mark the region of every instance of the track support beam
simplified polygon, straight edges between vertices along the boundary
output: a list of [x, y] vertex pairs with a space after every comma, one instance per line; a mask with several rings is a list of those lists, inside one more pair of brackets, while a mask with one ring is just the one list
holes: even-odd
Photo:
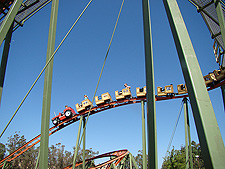
[[85, 142], [86, 132], [85, 128], [86, 120], [84, 116], [83, 121], [83, 133], [84, 131], [83, 138], [83, 169], [85, 169]]
[[[188, 105], [187, 98], [185, 98], [183, 99], [184, 109], [184, 116], [185, 132], [185, 146], [186, 150], [185, 148], [186, 154], [186, 169], [193, 169], [192, 153], [191, 144], [190, 128], [189, 118], [188, 111]], [[190, 162], [190, 166], [189, 164]]]
[[135, 169], [139, 169], [135, 160], [132, 154], [130, 153], [129, 152], [129, 156], [131, 159], [135, 168]]
[[14, 21], [16, 15], [23, 1], [24, 0], [17, 0], [15, 1], [14, 1], [10, 8], [10, 9], [7, 14], [2, 24], [1, 23], [0, 32], [0, 45], [1, 47], [2, 43], [4, 40], [8, 31], [10, 28], [10, 27]]
[[184, 22], [181, 14], [176, 0], [163, 0], [169, 22], [177, 50], [180, 62], [187, 87], [189, 95], [193, 113], [195, 122], [197, 129], [199, 139], [206, 168], [223, 168], [225, 165], [225, 149], [223, 141], [221, 135], [210, 99], [207, 91], [201, 70], [199, 66], [195, 52]]
[[[42, 113], [41, 132], [40, 152], [39, 169], [44, 169], [48, 168], [48, 153], [49, 133], [49, 126], [50, 116], [51, 96], [52, 83], [53, 63], [53, 59], [52, 59], [45, 71], [44, 87], [43, 98]], [[52, 3], [51, 14], [49, 30], [48, 43], [47, 51], [46, 62], [47, 63], [53, 53], [55, 48], [55, 44], [56, 28], [57, 22], [58, 8], [59, 0], [53, 0]]]
[[221, 88], [222, 95], [224, 107], [224, 112], [225, 110], [225, 85], [222, 85]]
[[80, 138], [81, 128], [83, 117], [84, 116], [80, 116], [80, 121], [78, 131], [76, 145], [74, 155], [73, 164], [72, 169], [75, 169], [76, 164], [76, 160], [79, 149], [79, 142]]
[[155, 98], [155, 90], [154, 73], [153, 54], [152, 41], [151, 24], [150, 15], [149, 0], [142, 0], [143, 16], [144, 30], [144, 34], [145, 54], [145, 59], [146, 75], [147, 101], [147, 119], [148, 147], [148, 159], [149, 165], [148, 165], [150, 169], [157, 169], [158, 167], [157, 152], [157, 140], [156, 123], [156, 119]]
[[[216, 10], [218, 18], [218, 20], [220, 28], [223, 41], [223, 44], [225, 44], [225, 23], [224, 16], [221, 4], [221, 2], [217, 0], [214, 0]], [[224, 109], [225, 107], [225, 85], [223, 85], [222, 87], [221, 85], [221, 90], [223, 99]]]
[[3, 87], [4, 83], [5, 76], [6, 66], [7, 68], [7, 63], [9, 52], [11, 40], [12, 35], [13, 31], [13, 22], [6, 36], [5, 43], [4, 42], [4, 47], [1, 61], [0, 74], [0, 103], [1, 105], [1, 100]]
[[145, 115], [144, 106], [144, 102], [142, 99], [141, 103], [142, 111], [142, 140], [143, 154], [142, 152], [143, 158], [143, 169], [147, 169], [147, 160], [146, 156], [147, 158], [146, 151], [146, 138], [145, 123]]

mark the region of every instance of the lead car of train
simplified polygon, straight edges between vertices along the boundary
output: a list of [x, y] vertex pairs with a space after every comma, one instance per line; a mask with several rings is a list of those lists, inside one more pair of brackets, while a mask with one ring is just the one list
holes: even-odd
[[[58, 125], [59, 123], [64, 121], [70, 118], [75, 115], [87, 110], [92, 106], [92, 102], [88, 99], [84, 99], [80, 104], [78, 103], [75, 105], [77, 113], [70, 107], [66, 107], [63, 112], [51, 119], [54, 125]], [[174, 88], [172, 84], [168, 85], [164, 86], [166, 87], [157, 87], [157, 96], [160, 97], [165, 97], [185, 94], [188, 93], [186, 86], [186, 85], [181, 84], [177, 85], [177, 93], [174, 93]], [[203, 77], [205, 81], [206, 87], [211, 87], [219, 82], [225, 78], [225, 70], [214, 70], [213, 72]], [[131, 92], [130, 88], [125, 88], [120, 91], [115, 91], [115, 97], [117, 101], [120, 100], [126, 100], [132, 98]], [[95, 97], [95, 102], [97, 106], [98, 106], [112, 102], [112, 98], [108, 92], [107, 92]], [[143, 97], [141, 98], [146, 97], [146, 86], [142, 88], [138, 87], [136, 89], [136, 97], [138, 98]]]

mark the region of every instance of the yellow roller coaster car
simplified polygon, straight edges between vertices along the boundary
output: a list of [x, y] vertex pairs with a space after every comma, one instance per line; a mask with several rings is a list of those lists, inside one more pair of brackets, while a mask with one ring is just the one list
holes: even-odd
[[100, 96], [95, 96], [95, 99], [96, 105], [99, 105], [110, 102], [111, 100], [112, 102], [112, 99], [109, 93], [107, 92], [108, 93], [104, 93]]
[[173, 85], [168, 85], [164, 87], [164, 89], [161, 87], [157, 87], [157, 95], [160, 96], [166, 96], [172, 94], [174, 94]]
[[138, 87], [136, 89], [136, 96], [139, 97], [145, 97], [147, 92], [146, 87], [146, 86], [142, 88]]
[[78, 113], [84, 110], [86, 110], [91, 107], [92, 103], [89, 99], [86, 99], [82, 101], [81, 104], [76, 103], [78, 104], [76, 104], [76, 109]]
[[188, 92], [187, 89], [186, 85], [180, 84], [178, 85], [177, 86], [178, 93], [179, 95], [182, 94], [186, 94]]
[[125, 89], [121, 89], [123, 90], [119, 92], [120, 91], [115, 91], [115, 95], [117, 101], [118, 100], [126, 98], [130, 98], [131, 97], [131, 93], [130, 88], [123, 88]]
[[214, 81], [217, 81], [214, 73], [208, 73], [210, 74], [206, 75], [203, 77], [205, 81], [206, 86], [209, 87], [211, 83], [212, 85]]

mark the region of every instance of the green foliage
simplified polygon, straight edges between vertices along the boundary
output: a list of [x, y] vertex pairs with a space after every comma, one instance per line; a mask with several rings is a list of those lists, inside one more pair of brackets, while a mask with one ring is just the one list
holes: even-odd
[[[60, 169], [68, 166], [72, 164], [73, 162], [74, 156], [71, 152], [67, 151], [65, 151], [65, 146], [60, 143], [57, 143], [56, 146], [52, 145], [49, 149], [49, 169]], [[85, 159], [91, 158], [92, 157], [98, 154], [98, 152], [94, 152], [91, 148], [85, 150]], [[83, 155], [83, 150], [81, 149], [79, 149], [78, 154], [76, 160], [76, 162], [78, 162], [82, 161]], [[93, 162], [89, 162], [88, 165], [90, 166], [94, 166], [94, 164]], [[75, 150], [75, 147], [73, 147], [73, 150]], [[79, 167], [77, 168], [83, 168], [81, 167], [83, 166]]]
[[[58, 143], [49, 147], [48, 162], [48, 168], [51, 169], [60, 169], [69, 166], [73, 163], [75, 147], [73, 147], [73, 152], [68, 152], [70, 151], [65, 150], [65, 145], [60, 144], [62, 143]], [[8, 169], [24, 169], [35, 168], [36, 163], [38, 155], [39, 148], [35, 148], [35, 146], [33, 146], [22, 154], [13, 160], [9, 162], [6, 163], [5, 168]], [[8, 141], [7, 141], [6, 145], [0, 143], [0, 158], [2, 159], [8, 154], [10, 154], [25, 144], [26, 144], [26, 140], [24, 135], [21, 136], [19, 132], [17, 134], [17, 132], [12, 136], [8, 137]], [[92, 148], [85, 150], [85, 159], [88, 159], [99, 154], [99, 152], [97, 152], [93, 151]], [[142, 159], [142, 152], [143, 151], [139, 150], [137, 156], [133, 158], [137, 161], [137, 164], [140, 169], [143, 168]], [[123, 161], [120, 167], [126, 168], [130, 168], [130, 160], [128, 156]], [[76, 162], [82, 162], [83, 158], [83, 150], [79, 148], [77, 157]], [[95, 167], [95, 164], [93, 160], [85, 163], [85, 168]], [[75, 168], [79, 169], [82, 169], [82, 165], [81, 165]], [[13, 155], [16, 156], [17, 154]], [[133, 167], [134, 169], [134, 164]]]
[[2, 143], [0, 143], [0, 162], [4, 157], [6, 152], [6, 148], [4, 144]]
[[[91, 147], [90, 149], [85, 149], [85, 159], [88, 159], [95, 156], [99, 154], [98, 150], [97, 152], [94, 152]], [[83, 149], [81, 149], [79, 148], [76, 160], [76, 162], [82, 162], [83, 160]], [[94, 161], [89, 161], [86, 165], [86, 169], [88, 165], [88, 168], [92, 167], [96, 166], [95, 165]], [[73, 147], [73, 152], [75, 152], [75, 147]], [[78, 167], [78, 168], [82, 168], [82, 165]], [[72, 158], [73, 159], [74, 159], [74, 154]], [[73, 164], [73, 160], [72, 161]]]
[[[185, 169], [186, 167], [186, 162], [185, 147], [183, 146], [182, 145], [180, 150], [175, 150], [173, 146], [173, 148], [164, 159], [162, 166], [163, 169]], [[200, 144], [197, 144], [193, 141], [192, 140], [191, 146], [192, 150], [193, 168], [199, 168], [204, 169], [204, 162], [202, 158]]]
[[[33, 168], [35, 167], [35, 163], [37, 155], [37, 152], [34, 147], [32, 147], [14, 160], [13, 160], [9, 163], [8, 164], [6, 168], [12, 168], [16, 169], [25, 168]], [[6, 144], [7, 148], [7, 152], [10, 154], [22, 146], [26, 143], [26, 139], [25, 139], [24, 135], [20, 136], [19, 133], [16, 132], [13, 136], [8, 137], [8, 140]], [[22, 151], [21, 149], [19, 152]], [[16, 156], [17, 154], [13, 155]]]
[[[143, 150], [138, 150], [138, 153], [136, 157], [134, 157], [135, 160], [137, 164], [138, 168], [142, 169], [143, 167]], [[147, 158], [147, 165], [148, 163], [148, 154], [146, 158]]]
[[[49, 164], [48, 168], [51, 169], [61, 169], [72, 164], [73, 162], [73, 154], [74, 150], [72, 153], [68, 151], [65, 150], [65, 145], [60, 144], [62, 143], [57, 143], [56, 145], [52, 145], [49, 147], [48, 164]], [[8, 169], [26, 169], [35, 168], [36, 163], [38, 155], [39, 148], [36, 148], [33, 146], [22, 154], [13, 160], [9, 162], [6, 163], [5, 168]], [[7, 141], [6, 145], [0, 143], [0, 159], [3, 159], [6, 155], [6, 150], [8, 155], [9, 154], [10, 154], [25, 144], [26, 144], [26, 140], [24, 135], [21, 136], [19, 132], [17, 134], [17, 132], [12, 136], [8, 137], [8, 141]], [[91, 148], [85, 150], [85, 159], [91, 158], [92, 157], [98, 154], [98, 152], [94, 152]], [[76, 161], [82, 161], [83, 153], [82, 149], [79, 149], [77, 159]], [[95, 166], [94, 161], [91, 161], [86, 164], [90, 167], [94, 167]], [[21, 149], [19, 152], [22, 151]], [[13, 155], [16, 156], [17, 154]]]

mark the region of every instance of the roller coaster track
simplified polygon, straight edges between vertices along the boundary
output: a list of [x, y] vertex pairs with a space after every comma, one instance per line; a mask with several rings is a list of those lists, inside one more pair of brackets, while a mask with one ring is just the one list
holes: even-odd
[[[57, 125], [50, 128], [49, 131], [49, 136], [64, 128], [73, 123], [79, 120], [79, 116], [83, 116], [86, 117], [90, 111], [90, 115], [93, 115], [100, 112], [114, 108], [126, 105], [137, 103], [141, 103], [141, 101], [147, 102], [146, 101], [146, 97], [134, 97], [127, 99], [123, 99], [115, 101], [109, 102], [111, 103], [106, 103], [101, 105], [92, 107], [91, 110], [87, 110], [84, 111], [62, 122]], [[35, 145], [39, 143], [40, 141], [41, 134], [40, 134], [29, 141], [24, 145], [18, 149], [13, 152], [2, 160], [0, 162], [0, 167], [2, 167], [3, 166], [5, 161], [11, 161], [13, 160]], [[176, 94], [169, 96], [157, 96], [156, 94], [155, 100], [158, 101], [181, 98], [188, 97], [188, 94], [180, 95]], [[207, 89], [209, 91], [219, 87], [223, 85], [225, 85], [225, 80], [221, 80], [220, 82], [213, 86]]]
[[[49, 131], [49, 136], [64, 128], [73, 123], [79, 120], [79, 117], [82, 116], [86, 117], [90, 111], [90, 115], [93, 115], [100, 112], [113, 108], [136, 103], [140, 103], [142, 101], [146, 102], [146, 97], [134, 97], [127, 99], [123, 99], [114, 101], [97, 106], [92, 107], [91, 110], [86, 110], [62, 122], [57, 125], [50, 128]], [[86, 162], [96, 159], [106, 157], [115, 157], [103, 163], [91, 168], [91, 169], [95, 169], [100, 168], [106, 166], [106, 168], [110, 168], [114, 161], [115, 166], [116, 166], [129, 154], [129, 150], [117, 150], [119, 151], [115, 151], [103, 154], [87, 159], [85, 159], [85, 163]], [[13, 160], [34, 146], [40, 142], [41, 138], [41, 134], [39, 134], [24, 145], [16, 150], [12, 153], [0, 161], [0, 167], [3, 167], [4, 163], [4, 162], [9, 161], [9, 162]], [[188, 97], [188, 94], [179, 95], [175, 93], [173, 95], [167, 96], [155, 96], [155, 101], [160, 101]], [[29, 15], [30, 15], [40, 8], [42, 6], [43, 6], [52, 0], [40, 0], [42, 1], [37, 0], [32, 6], [36, 4], [37, 2], [36, 8], [29, 13]], [[219, 87], [223, 85], [225, 85], [225, 81], [224, 79], [220, 81], [220, 82], [213, 86], [207, 89], [209, 91]], [[75, 165], [77, 166], [82, 165], [83, 162], [79, 162]], [[27, 7], [23, 9], [22, 10], [18, 12], [23, 12], [29, 8]], [[63, 169], [68, 169], [72, 167], [71, 165], [66, 167]], [[26, 18], [22, 18], [17, 24], [24, 20]]]
[[[119, 150], [103, 154], [84, 160], [86, 161], [84, 162], [88, 162], [96, 159], [107, 157], [111, 157], [113, 158], [109, 160], [94, 167], [89, 168], [91, 169], [95, 169], [105, 167], [107, 169], [109, 169], [112, 164], [114, 164], [116, 166], [125, 158], [126, 158], [129, 153], [129, 151], [125, 149], [123, 150]], [[83, 164], [83, 162], [78, 162], [75, 167], [79, 167], [78, 166]], [[64, 168], [62, 169], [71, 169], [72, 167], [72, 165], [70, 165]]]

